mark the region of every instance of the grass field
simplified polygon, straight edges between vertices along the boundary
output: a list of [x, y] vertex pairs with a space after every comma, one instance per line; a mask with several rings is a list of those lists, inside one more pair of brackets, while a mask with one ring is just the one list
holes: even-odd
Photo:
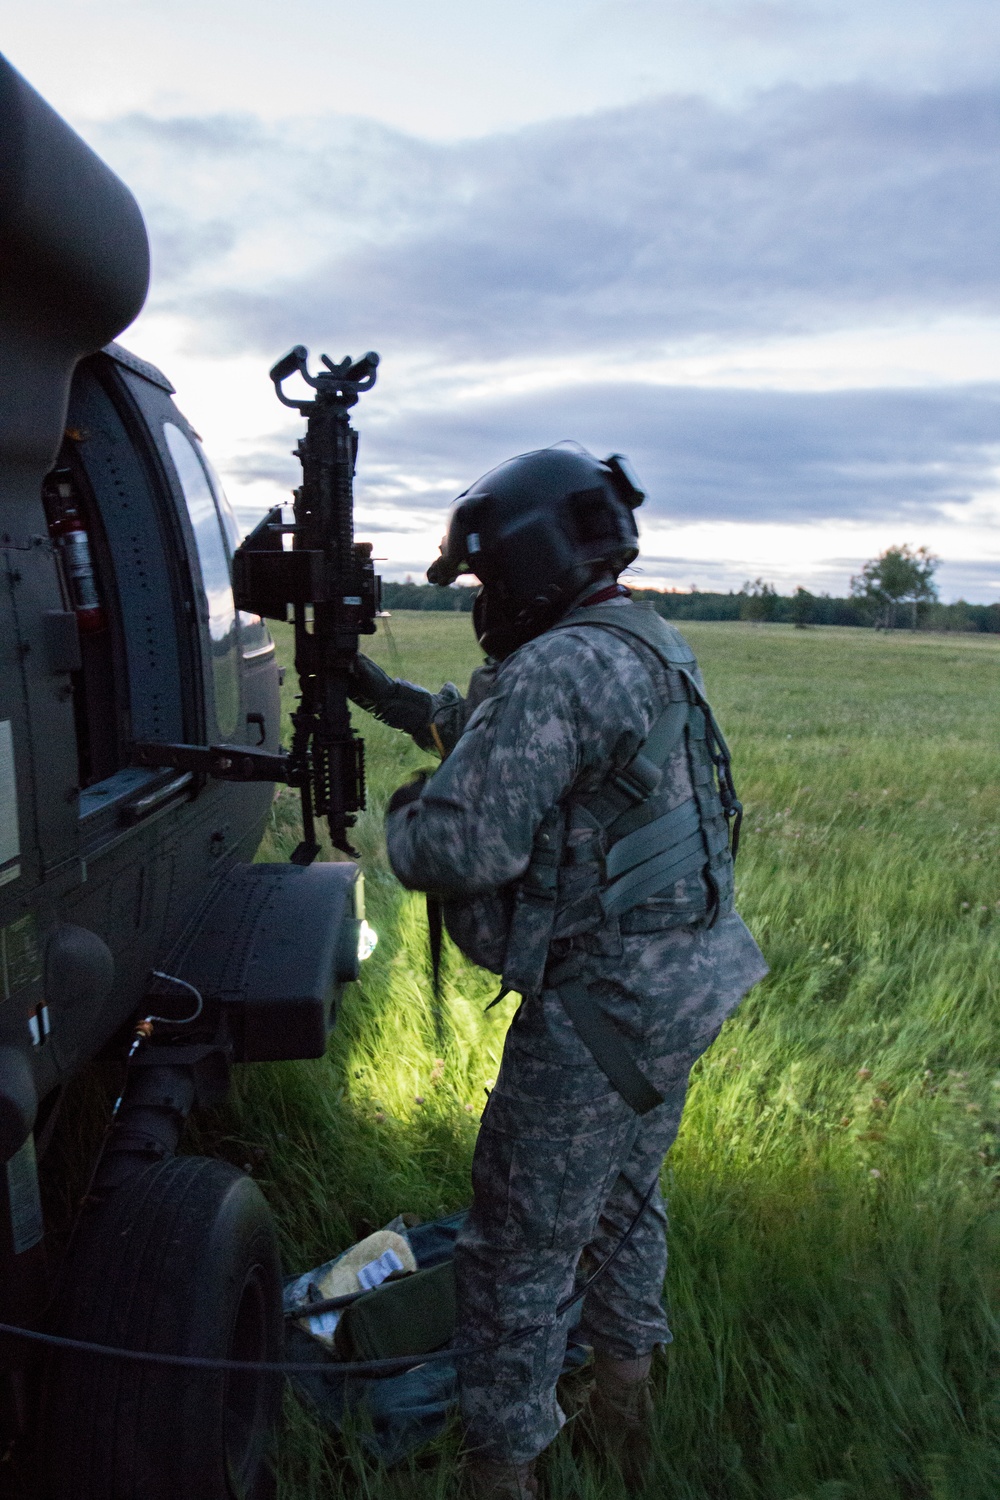
[[[1000, 1221], [1000, 858], [1000, 642], [991, 639], [695, 623], [687, 629], [733, 751], [747, 817], [738, 870], [739, 903], [772, 968], [698, 1068], [681, 1135], [666, 1165], [672, 1216], [668, 1293], [676, 1339], [658, 1371], [661, 1436], [656, 1495], [765, 1500], [993, 1500], [1000, 1487], [1000, 1393], [997, 1388]], [[427, 756], [362, 714], [368, 744], [370, 809], [357, 829], [380, 946], [344, 1005], [326, 1061], [246, 1069], [232, 1103], [205, 1126], [202, 1140], [251, 1165], [279, 1215], [287, 1270], [305, 1269], [404, 1208], [428, 1217], [466, 1202], [469, 1163], [485, 1084], [495, 1075], [512, 1002], [481, 1015], [495, 982], [448, 952], [441, 1015], [431, 1009], [422, 904], [396, 887], [385, 863], [380, 816], [389, 791]], [[454, 1439], [386, 1474], [348, 1459], [289, 1397], [281, 1457], [281, 1500], [348, 1495], [438, 1497], [454, 1493]], [[435, 687], [448, 676], [462, 684], [477, 661], [468, 616], [397, 614], [371, 651], [388, 669]], [[607, 1495], [555, 1445], [547, 1477], [551, 1496]], [[294, 798], [283, 792], [262, 857], [279, 857], [296, 837]]]

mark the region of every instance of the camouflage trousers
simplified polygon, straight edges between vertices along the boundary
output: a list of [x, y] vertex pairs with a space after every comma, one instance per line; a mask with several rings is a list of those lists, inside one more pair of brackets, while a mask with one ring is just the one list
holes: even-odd
[[[459, 1345], [481, 1345], [533, 1327], [536, 1331], [458, 1361], [461, 1410], [468, 1447], [484, 1457], [519, 1463], [532, 1459], [554, 1438], [563, 1422], [555, 1391], [576, 1309], [560, 1317], [556, 1307], [614, 1248], [635, 1216], [678, 1131], [691, 1069], [742, 994], [765, 970], [762, 960], [751, 964], [740, 932], [733, 930], [731, 954], [721, 955], [706, 933], [676, 928], [672, 933], [626, 937], [618, 957], [588, 957], [582, 976], [628, 1040], [635, 1057], [664, 1102], [640, 1118], [612, 1087], [577, 1034], [555, 990], [525, 1001], [508, 1033], [500, 1072], [486, 1108], [473, 1162], [473, 1205], [456, 1247]], [[667, 1257], [665, 1206], [657, 1187], [630, 1240], [584, 1297], [579, 1337], [613, 1359], [640, 1357], [671, 1338], [662, 1302]], [[731, 966], [718, 958], [741, 958]]]

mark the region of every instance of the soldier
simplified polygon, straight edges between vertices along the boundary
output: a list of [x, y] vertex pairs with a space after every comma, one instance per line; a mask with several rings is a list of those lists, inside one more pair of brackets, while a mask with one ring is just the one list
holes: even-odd
[[472, 712], [451, 684], [435, 696], [359, 663], [356, 699], [448, 756], [436, 774], [401, 787], [389, 802], [386, 829], [390, 863], [403, 885], [439, 896], [449, 933], [468, 958], [502, 975], [502, 988], [522, 995], [481, 1125], [473, 1163], [473, 1204], [457, 1246], [458, 1344], [482, 1350], [459, 1359], [460, 1402], [468, 1452], [466, 1477], [475, 1500], [537, 1495], [535, 1460], [566, 1421], [555, 1394], [572, 1313], [564, 1306], [577, 1282], [618, 1252], [585, 1293], [579, 1335], [594, 1349], [594, 1383], [580, 1425], [638, 1483], [649, 1459], [651, 1353], [671, 1339], [661, 1300], [666, 1267], [665, 1210], [658, 1183], [662, 1162], [678, 1131], [690, 1069], [767, 964], [734, 907], [729, 825], [739, 820], [724, 741], [705, 698], [696, 660], [680, 634], [616, 582], [638, 551], [633, 509], [644, 498], [619, 455], [600, 462], [573, 444], [516, 457], [486, 475], [456, 501], [431, 581], [442, 585], [469, 571], [482, 581], [472, 621], [492, 664], [474, 675]]

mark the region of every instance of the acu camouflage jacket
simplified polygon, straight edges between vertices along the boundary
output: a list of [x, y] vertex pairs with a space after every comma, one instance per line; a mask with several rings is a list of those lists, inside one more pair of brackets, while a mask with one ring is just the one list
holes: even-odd
[[[504, 976], [504, 984], [525, 994], [539, 987], [549, 942], [562, 953], [575, 944], [592, 953], [620, 952], [621, 932], [652, 932], [695, 924], [731, 909], [732, 885], [728, 853], [717, 848], [711, 889], [700, 869], [685, 875], [623, 915], [606, 915], [595, 901], [599, 868], [594, 859], [593, 795], [622, 760], [622, 746], [640, 746], [668, 703], [690, 697], [692, 685], [645, 644], [586, 620], [581, 610], [570, 620], [526, 644], [500, 665], [475, 674], [469, 693], [482, 698], [453, 747], [466, 707], [451, 684], [435, 698], [435, 723], [448, 758], [417, 799], [391, 815], [386, 826], [390, 863], [404, 886], [433, 892], [443, 899], [448, 930], [468, 958]], [[705, 777], [682, 738], [667, 760], [656, 796], [663, 813], [706, 801]], [[557, 829], [558, 867], [554, 905], [525, 901], [526, 875], [547, 829]], [[698, 693], [702, 680], [689, 649], [673, 628], [664, 626]], [[606, 622], [640, 608], [623, 599], [600, 610]]]

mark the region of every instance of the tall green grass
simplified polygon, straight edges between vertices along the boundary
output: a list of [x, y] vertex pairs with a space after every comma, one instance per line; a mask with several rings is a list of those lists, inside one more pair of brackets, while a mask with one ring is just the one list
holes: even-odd
[[[687, 628], [731, 744], [747, 814], [738, 868], [739, 906], [770, 960], [772, 975], [750, 995], [697, 1070], [680, 1137], [667, 1163], [672, 1219], [668, 1296], [676, 1338], [658, 1371], [660, 1442], [655, 1494], [761, 1500], [993, 1500], [1000, 1488], [998, 1357], [1000, 1106], [1000, 743], [1000, 642], [983, 639], [693, 622]], [[426, 758], [405, 739], [360, 715], [368, 743], [370, 809], [357, 828], [379, 947], [344, 1004], [325, 1061], [245, 1069], [231, 1103], [202, 1126], [202, 1140], [254, 1169], [278, 1215], [287, 1270], [304, 1269], [405, 1208], [427, 1216], [462, 1205], [484, 1087], [495, 1074], [513, 1002], [482, 1015], [495, 983], [449, 949], [441, 1007], [432, 1004], [421, 901], [400, 891], [387, 870], [380, 818], [389, 791]], [[280, 1460], [282, 1500], [338, 1495], [431, 1496], [454, 1494], [454, 1435], [412, 1463], [384, 1474], [330, 1443], [290, 1398]], [[448, 676], [462, 684], [478, 660], [467, 616], [397, 614], [371, 651], [388, 669], [435, 687]], [[547, 1461], [551, 1496], [615, 1494], [558, 1443]], [[261, 858], [283, 857], [297, 837], [293, 796], [282, 793]]]

